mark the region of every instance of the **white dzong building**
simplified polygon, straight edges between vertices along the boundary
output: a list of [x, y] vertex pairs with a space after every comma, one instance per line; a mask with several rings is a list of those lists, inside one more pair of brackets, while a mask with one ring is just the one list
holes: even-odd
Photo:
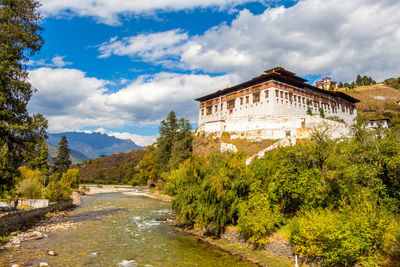
[[252, 139], [279, 139], [287, 137], [304, 138], [308, 137], [310, 128], [317, 128], [324, 125], [331, 129], [331, 136], [337, 138], [349, 135], [349, 128], [357, 114], [356, 105], [358, 100], [342, 92], [324, 90], [306, 83], [306, 80], [281, 67], [277, 67], [267, 71], [263, 74], [248, 81], [196, 99], [200, 102], [199, 109], [198, 132], [221, 134], [227, 132], [234, 136]]

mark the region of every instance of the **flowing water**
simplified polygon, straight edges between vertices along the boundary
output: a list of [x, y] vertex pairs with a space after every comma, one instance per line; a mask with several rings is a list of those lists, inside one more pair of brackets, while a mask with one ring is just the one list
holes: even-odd
[[[38, 240], [23, 242], [20, 248], [11, 249], [5, 252], [0, 252], [0, 266], [11, 266], [10, 259], [14, 259], [19, 264], [23, 263], [37, 265], [41, 262], [46, 262], [53, 266], [203, 266], [255, 266], [248, 262], [240, 261], [239, 259], [199, 241], [193, 236], [175, 231], [170, 221], [165, 222], [158, 220], [172, 215], [170, 204], [139, 196], [126, 196], [119, 193], [97, 195], [82, 199], [82, 205], [74, 210], [71, 215], [73, 220], [80, 222], [79, 227], [67, 230], [49, 234], [49, 238]], [[53, 257], [46, 254], [51, 249], [59, 255]]]

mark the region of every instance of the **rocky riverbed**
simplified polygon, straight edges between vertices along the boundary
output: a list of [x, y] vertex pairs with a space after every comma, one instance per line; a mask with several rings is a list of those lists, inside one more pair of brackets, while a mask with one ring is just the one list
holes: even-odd
[[4, 249], [12, 247], [19, 247], [21, 243], [26, 241], [39, 239], [48, 238], [48, 233], [50, 233], [62, 230], [66, 230], [78, 227], [79, 222], [74, 222], [69, 215], [70, 211], [60, 211], [60, 212], [48, 214], [44, 220], [42, 220], [29, 229], [20, 233], [16, 232], [12, 233], [12, 237], [9, 242], [2, 247], [0, 249]]

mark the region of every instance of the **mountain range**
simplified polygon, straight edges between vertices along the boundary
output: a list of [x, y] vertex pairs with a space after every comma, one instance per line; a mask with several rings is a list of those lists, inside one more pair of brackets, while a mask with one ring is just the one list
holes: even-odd
[[77, 132], [66, 132], [62, 133], [47, 133], [48, 137], [47, 142], [49, 146], [49, 152], [51, 155], [51, 150], [55, 150], [51, 147], [57, 147], [61, 137], [64, 135], [66, 136], [68, 142], [68, 146], [71, 151], [71, 156], [79, 161], [101, 157], [101, 156], [113, 154], [119, 152], [127, 152], [136, 149], [141, 149], [143, 148], [137, 145], [131, 140], [125, 140], [97, 132], [93, 133]]

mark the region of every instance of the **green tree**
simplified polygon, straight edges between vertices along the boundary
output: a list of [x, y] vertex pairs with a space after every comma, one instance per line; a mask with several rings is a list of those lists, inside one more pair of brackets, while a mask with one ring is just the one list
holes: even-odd
[[133, 177], [136, 178], [132, 181], [134, 185], [143, 184], [154, 185], [157, 179], [158, 169], [157, 170], [156, 158], [156, 154], [154, 147], [149, 147], [145, 149], [149, 150], [145, 156], [142, 159], [139, 164], [139, 177]]
[[18, 168], [23, 161], [27, 151], [28, 144], [34, 142], [38, 132], [32, 116], [30, 116], [26, 108], [28, 102], [33, 92], [33, 88], [28, 81], [28, 73], [25, 68], [25, 64], [30, 56], [32, 56], [39, 51], [43, 43], [43, 39], [40, 35], [42, 28], [35, 24], [40, 20], [40, 15], [37, 10], [39, 6], [39, 2], [32, 0], [0, 0], [0, 21], [1, 25], [0, 30], [0, 195], [4, 195], [9, 190], [13, 188], [15, 183], [15, 179], [18, 175]]
[[192, 150], [192, 139], [191, 126], [188, 120], [181, 118], [178, 122], [178, 126], [179, 128], [173, 139], [173, 144], [171, 150], [171, 156], [169, 161], [169, 165], [170, 169], [174, 169], [178, 168], [179, 164], [190, 157]]
[[324, 109], [323, 108], [319, 108], [319, 112], [321, 117], [324, 118], [325, 116]]
[[45, 177], [47, 177], [49, 173], [48, 158], [49, 155], [46, 143], [43, 141], [41, 144], [40, 155], [37, 160], [37, 165], [38, 167], [42, 172]]
[[356, 82], [357, 86], [359, 86], [364, 85], [363, 81], [363, 77], [362, 79], [361, 75], [357, 75]]
[[55, 172], [59, 173], [63, 173], [67, 171], [71, 165], [70, 156], [70, 151], [68, 147], [68, 144], [67, 139], [65, 135], [63, 135], [60, 140], [58, 146], [57, 156], [54, 161], [54, 166]]
[[161, 121], [161, 124], [159, 128], [159, 133], [160, 135], [156, 142], [157, 146], [156, 157], [156, 161], [160, 172], [167, 172], [169, 169], [169, 160], [170, 160], [174, 137], [179, 127], [178, 120], [174, 111], [171, 111], [165, 119]]
[[343, 88], [344, 86], [342, 82], [340, 82], [338, 86], [339, 88]]

